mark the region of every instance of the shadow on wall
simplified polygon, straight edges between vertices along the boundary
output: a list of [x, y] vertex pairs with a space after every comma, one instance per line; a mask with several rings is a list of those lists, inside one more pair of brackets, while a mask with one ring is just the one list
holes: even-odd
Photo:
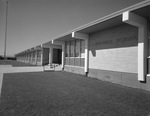
[[92, 54], [94, 58], [95, 56], [96, 58], [96, 50], [111, 49], [117, 48], [121, 48], [137, 46], [138, 44], [138, 28], [127, 24], [122, 24], [122, 25], [115, 27], [113, 27], [109, 29], [94, 33], [90, 34], [89, 47], [89, 52], [90, 50]]

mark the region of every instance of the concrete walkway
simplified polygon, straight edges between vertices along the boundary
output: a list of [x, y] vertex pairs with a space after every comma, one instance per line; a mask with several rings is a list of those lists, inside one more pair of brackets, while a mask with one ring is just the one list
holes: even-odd
[[41, 66], [36, 66], [32, 67], [34, 66], [30, 67], [10, 67], [4, 66], [0, 66], [0, 72], [3, 73], [13, 73], [26, 72], [36, 72], [43, 71], [43, 67]]

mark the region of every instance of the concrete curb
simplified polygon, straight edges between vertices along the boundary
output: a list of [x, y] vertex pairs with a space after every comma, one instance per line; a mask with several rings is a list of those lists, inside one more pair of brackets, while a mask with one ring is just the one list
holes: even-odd
[[39, 66], [41, 67], [2, 67], [4, 68], [0, 67], [0, 72], [5, 73], [13, 73], [26, 72], [38, 72], [43, 71], [43, 67]]
[[0, 96], [1, 98], [1, 93], [3, 80], [3, 73], [0, 73]]

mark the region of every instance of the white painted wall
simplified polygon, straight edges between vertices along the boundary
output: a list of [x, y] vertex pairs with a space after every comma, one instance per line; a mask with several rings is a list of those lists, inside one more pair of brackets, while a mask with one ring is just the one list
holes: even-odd
[[93, 57], [92, 53], [90, 51], [89, 54], [89, 68], [105, 70], [113, 71], [124, 72], [133, 73], [137, 73], [137, 62], [138, 52], [138, 48], [136, 47], [131, 47], [127, 48], [121, 48], [101, 50], [97, 50], [96, 53], [96, 57]]
[[115, 71], [120, 72], [137, 73], [138, 69], [138, 46], [137, 28], [126, 24], [115, 27], [107, 30], [91, 34], [90, 36], [89, 47], [90, 45], [89, 58], [89, 68], [104, 70]]

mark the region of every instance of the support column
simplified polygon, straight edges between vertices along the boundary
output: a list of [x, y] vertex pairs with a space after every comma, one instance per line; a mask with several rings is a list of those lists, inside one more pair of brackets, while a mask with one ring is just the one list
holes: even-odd
[[74, 38], [81, 39], [85, 40], [85, 64], [84, 69], [86, 76], [88, 74], [89, 62], [89, 46], [88, 48], [89, 35], [84, 33], [74, 32], [72, 32], [72, 37]]
[[30, 60], [30, 54], [28, 52], [28, 64]]
[[23, 53], [22, 55], [22, 63], [23, 61]]
[[85, 39], [85, 72], [88, 73], [89, 61], [89, 50], [88, 43], [89, 39]]
[[64, 69], [65, 61], [65, 44], [63, 44], [62, 47], [62, 69]]
[[43, 65], [43, 47], [41, 50], [41, 65]]
[[147, 70], [147, 53], [148, 55], [147, 51], [148, 47], [147, 48], [148, 44], [147, 46], [148, 42], [147, 33], [147, 23], [146, 19], [138, 15], [128, 11], [124, 13], [123, 14], [123, 20], [122, 18], [123, 22], [124, 22], [131, 25], [138, 27], [138, 80], [140, 81], [144, 81], [146, 80]]
[[31, 62], [31, 52], [29, 52], [29, 65]]
[[49, 64], [52, 64], [53, 62], [53, 47], [48, 48], [50, 49], [49, 52]]
[[35, 54], [35, 65], [37, 65], [37, 60], [38, 60], [37, 56], [39, 55], [37, 55], [38, 53], [36, 49]]
[[22, 62], [24, 62], [24, 54], [22, 55], [23, 57]]
[[29, 64], [31, 64], [31, 52], [29, 52]]
[[26, 52], [26, 64], [28, 59], [28, 54]]
[[24, 62], [24, 56], [25, 55], [21, 54], [21, 62]]
[[25, 62], [25, 52], [23, 55], [23, 62]]
[[25, 54], [25, 64], [26, 62], [26, 52]]
[[31, 52], [31, 64], [33, 64], [33, 52]]

